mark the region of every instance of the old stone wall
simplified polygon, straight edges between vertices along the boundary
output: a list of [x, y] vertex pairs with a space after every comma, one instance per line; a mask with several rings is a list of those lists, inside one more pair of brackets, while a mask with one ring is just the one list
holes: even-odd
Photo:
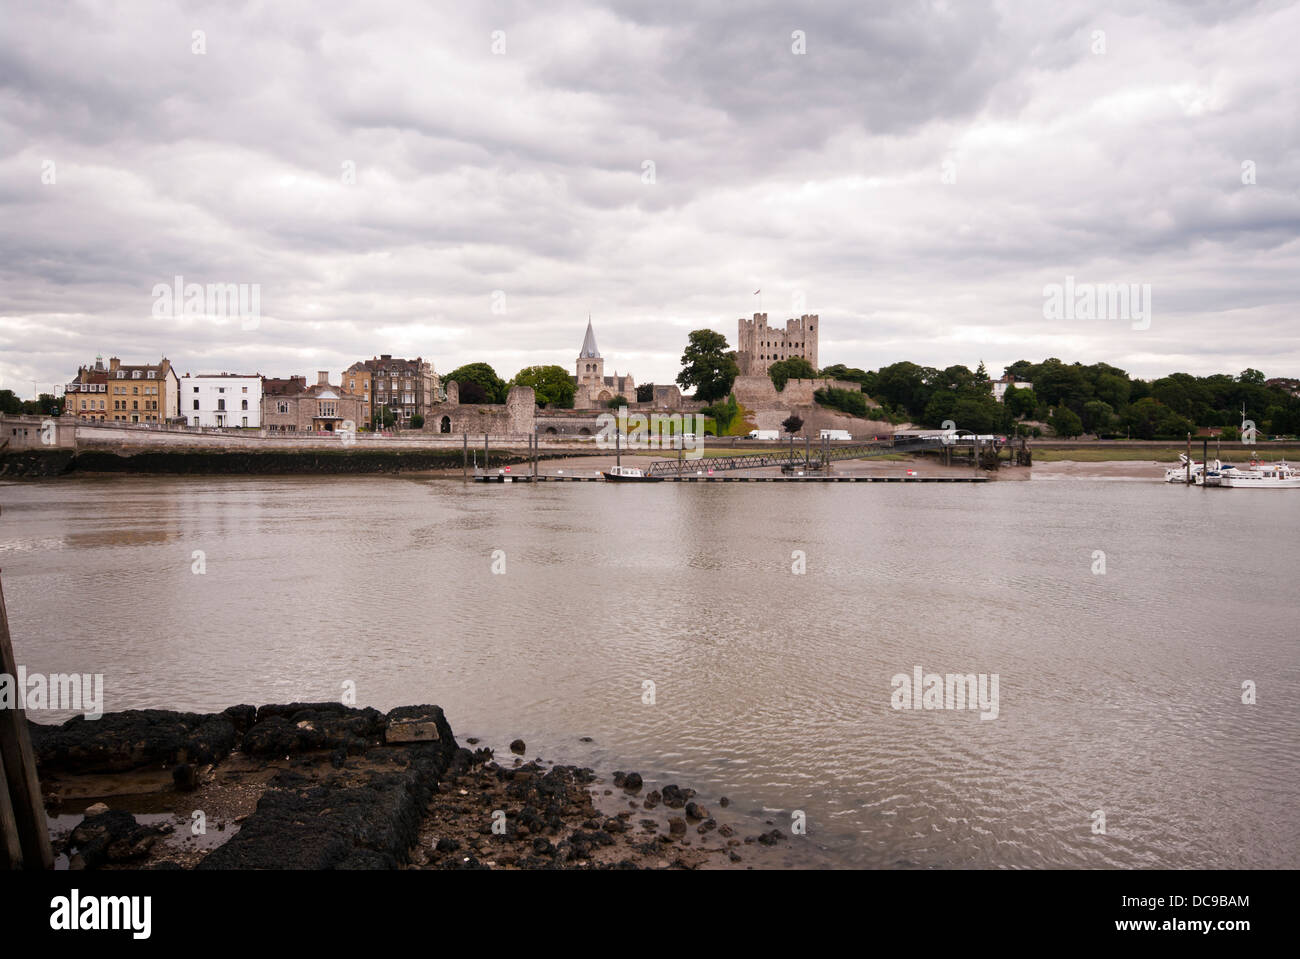
[[732, 388], [740, 404], [751, 410], [760, 412], [772, 409], [785, 409], [797, 405], [810, 405], [814, 403], [814, 394], [817, 390], [832, 388], [857, 392], [861, 390], [860, 384], [849, 381], [841, 381], [828, 378], [806, 379], [791, 379], [787, 381], [783, 390], [778, 392], [769, 375], [737, 376]]

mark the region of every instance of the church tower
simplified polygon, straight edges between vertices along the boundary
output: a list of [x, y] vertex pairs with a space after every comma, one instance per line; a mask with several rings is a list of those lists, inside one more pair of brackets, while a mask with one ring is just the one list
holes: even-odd
[[576, 361], [576, 375], [577, 383], [580, 393], [583, 386], [589, 386], [593, 388], [593, 395], [604, 386], [603, 359], [598, 351], [591, 322], [590, 316], [583, 343], [578, 357]]

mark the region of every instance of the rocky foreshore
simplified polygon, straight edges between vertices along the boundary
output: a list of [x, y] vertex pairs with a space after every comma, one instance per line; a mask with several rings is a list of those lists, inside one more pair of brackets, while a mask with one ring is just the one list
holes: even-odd
[[68, 868], [327, 869], [568, 869], [744, 868], [761, 864], [788, 844], [784, 832], [723, 814], [731, 804], [722, 796], [711, 809], [692, 789], [670, 783], [656, 789], [636, 772], [615, 771], [608, 781], [590, 768], [529, 759], [523, 740], [492, 748], [467, 739], [473, 749], [459, 746], [441, 708], [432, 705], [400, 707], [385, 713], [333, 703], [295, 703], [257, 707], [242, 705], [211, 714], [141, 709], [107, 714], [95, 721], [78, 717], [58, 726], [29, 723], [57, 853]]

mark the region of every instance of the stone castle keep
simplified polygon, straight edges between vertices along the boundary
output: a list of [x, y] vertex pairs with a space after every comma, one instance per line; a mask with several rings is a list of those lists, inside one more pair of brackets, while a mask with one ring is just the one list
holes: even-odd
[[818, 369], [818, 335], [819, 317], [815, 314], [805, 314], [797, 319], [787, 320], [784, 332], [776, 327], [769, 327], [767, 313], [754, 313], [752, 319], [739, 318], [738, 323], [737, 360], [741, 375], [765, 375], [771, 363], [795, 357], [803, 357], [814, 369]]

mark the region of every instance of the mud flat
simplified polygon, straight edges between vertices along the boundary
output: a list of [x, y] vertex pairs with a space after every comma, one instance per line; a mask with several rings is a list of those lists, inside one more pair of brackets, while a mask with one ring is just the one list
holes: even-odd
[[240, 705], [212, 715], [143, 709], [107, 714], [95, 722], [78, 717], [58, 726], [29, 723], [59, 867], [75, 869], [693, 869], [825, 865], [813, 859], [792, 858], [792, 837], [769, 820], [735, 809], [724, 796], [710, 801], [673, 782], [659, 787], [632, 771], [600, 776], [592, 769], [526, 758], [524, 741], [470, 750], [458, 744], [440, 706], [403, 706], [385, 713], [329, 702], [254, 706]]

